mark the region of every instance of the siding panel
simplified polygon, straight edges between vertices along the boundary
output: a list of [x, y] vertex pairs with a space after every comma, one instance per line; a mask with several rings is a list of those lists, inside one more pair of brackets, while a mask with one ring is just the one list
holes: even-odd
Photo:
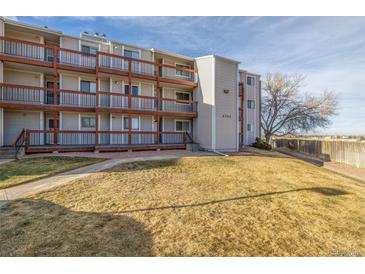
[[[238, 68], [236, 63], [229, 62], [216, 57], [215, 80], [215, 94], [216, 116], [216, 150], [233, 151], [238, 151], [237, 142], [238, 135], [237, 122], [237, 118], [238, 112], [237, 108], [238, 90]], [[229, 90], [228, 94], [224, 93], [223, 90]]]

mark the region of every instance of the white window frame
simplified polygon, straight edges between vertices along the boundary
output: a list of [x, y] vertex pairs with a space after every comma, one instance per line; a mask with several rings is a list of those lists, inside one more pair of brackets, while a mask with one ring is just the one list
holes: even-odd
[[[96, 117], [91, 115], [80, 115], [80, 128], [83, 129], [96, 129]], [[95, 127], [83, 127], [82, 123], [82, 119], [85, 118], [94, 118], [95, 120]]]
[[52, 117], [47, 117], [46, 120], [46, 130], [52, 130], [55, 128], [50, 129], [52, 128], [49, 128], [49, 122], [50, 120], [54, 120], [54, 118]]
[[[136, 59], [141, 59], [139, 60], [143, 59], [141, 57], [141, 49], [132, 49], [127, 47], [126, 49], [125, 47], [123, 44], [122, 51], [123, 56], [126, 56], [125, 53], [126, 50], [129, 51], [134, 52], [138, 52], [138, 58], [134, 58]], [[139, 62], [139, 66], [138, 70], [140, 73], [141, 69], [141, 62]], [[128, 67], [126, 68], [124, 68], [124, 64], [125, 64], [123, 61], [123, 69], [125, 70], [127, 69], [128, 71]], [[131, 57], [133, 58], [135, 57]]]
[[[247, 132], [255, 132], [255, 127], [253, 123], [247, 123], [246, 130], [247, 128]], [[250, 130], [249, 131], [248, 126], [250, 126]]]
[[[247, 101], [247, 108], [250, 109], [255, 109], [256, 108], [256, 104], [255, 100], [249, 99]], [[253, 107], [252, 105], [253, 103]]]
[[[92, 48], [96, 50], [97, 52], [100, 48], [98, 44], [98, 46], [92, 46], [87, 44], [81, 43], [80, 50], [81, 52], [87, 53], [83, 51], [82, 51], [82, 47], [88, 47], [89, 49]], [[88, 52], [86, 52], [90, 54], [92, 53]]]
[[[79, 77], [79, 91], [81, 91], [81, 82], [84, 82], [95, 83], [95, 87], [97, 83], [96, 84], [96, 80], [92, 80], [87, 78], [83, 78]], [[95, 88], [95, 92], [93, 91], [88, 91], [90, 92], [84, 91], [81, 92], [90, 93], [95, 93], [96, 91], [96, 90]]]
[[[82, 39], [79, 39], [79, 43], [78, 48], [79, 46], [79, 51], [82, 52], [82, 46], [86, 46], [90, 48], [95, 48], [100, 51], [100, 46], [102, 46], [98, 43], [93, 43], [81, 40]], [[81, 65], [82, 56], [84, 55], [80, 54], [79, 53], [79, 57], [78, 60], [79, 58], [78, 62], [79, 60], [79, 65]]]
[[176, 126], [176, 122], [188, 122], [189, 124], [189, 128], [188, 132], [190, 133], [191, 131], [191, 120], [175, 119], [174, 122], [174, 128], [175, 132], [187, 132], [184, 130], [177, 130]]
[[[256, 86], [256, 77], [252, 76], [248, 76], [247, 75], [246, 80], [247, 85], [252, 86]], [[252, 81], [250, 85], [248, 82], [249, 77], [251, 79], [253, 79], [253, 83], [252, 85]]]
[[[133, 129], [132, 127], [131, 131], [141, 131], [141, 117], [139, 116], [132, 116], [131, 118], [132, 120], [136, 118], [138, 119], [138, 129]], [[123, 131], [124, 131], [128, 130], [126, 131], [130, 130], [125, 128], [124, 119], [129, 117], [124, 115], [122, 117], [122, 127]], [[133, 125], [133, 122], [132, 123]]]
[[[186, 91], [174, 90], [175, 98], [175, 100], [178, 100], [176, 94], [179, 93], [184, 93], [189, 95], [189, 101], [191, 101], [191, 93]], [[189, 105], [191, 103], [186, 103], [174, 101], [175, 104], [185, 105]]]
[[[138, 128], [137, 130], [135, 129], [130, 129], [132, 131], [143, 131], [141, 129], [141, 116], [135, 116], [133, 117], [132, 115], [131, 119], [137, 118], [138, 120]], [[124, 115], [122, 117], [122, 127], [123, 131], [129, 131], [129, 129], [126, 129], [125, 130], [124, 123], [124, 119], [129, 117]], [[141, 143], [141, 134], [138, 134], [138, 143]], [[133, 124], [133, 123], [134, 122], [130, 123]]]

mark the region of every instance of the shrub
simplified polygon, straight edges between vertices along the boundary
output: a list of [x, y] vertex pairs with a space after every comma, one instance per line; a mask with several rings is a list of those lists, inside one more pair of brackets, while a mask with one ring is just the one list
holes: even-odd
[[272, 150], [272, 145], [271, 145], [268, 143], [263, 139], [259, 137], [258, 138], [257, 136], [256, 141], [252, 146], [260, 149], [268, 150]]

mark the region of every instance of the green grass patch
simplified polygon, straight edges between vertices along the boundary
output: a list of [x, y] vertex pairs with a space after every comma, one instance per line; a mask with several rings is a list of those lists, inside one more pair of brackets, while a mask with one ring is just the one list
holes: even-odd
[[42, 178], [56, 174], [62, 172], [69, 170], [75, 169], [80, 167], [92, 164], [102, 161], [103, 159], [92, 158], [74, 157], [45, 157], [43, 158], [38, 158], [18, 160], [0, 165], [0, 189], [1, 189]]

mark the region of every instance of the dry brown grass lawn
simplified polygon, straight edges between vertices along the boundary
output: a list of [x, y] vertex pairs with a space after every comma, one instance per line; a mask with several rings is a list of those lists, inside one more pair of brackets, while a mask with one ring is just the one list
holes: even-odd
[[176, 160], [150, 161], [120, 165], [109, 170], [8, 205], [0, 210], [0, 255], [5, 256], [352, 256], [365, 255], [365, 184], [296, 160], [285, 158], [256, 156], [234, 157], [218, 157], [184, 158]]
[[44, 157], [42, 158], [24, 159], [11, 162], [0, 165], [0, 189], [31, 181], [49, 176], [54, 175], [58, 173], [103, 161], [103, 159], [92, 158], [72, 157]]

